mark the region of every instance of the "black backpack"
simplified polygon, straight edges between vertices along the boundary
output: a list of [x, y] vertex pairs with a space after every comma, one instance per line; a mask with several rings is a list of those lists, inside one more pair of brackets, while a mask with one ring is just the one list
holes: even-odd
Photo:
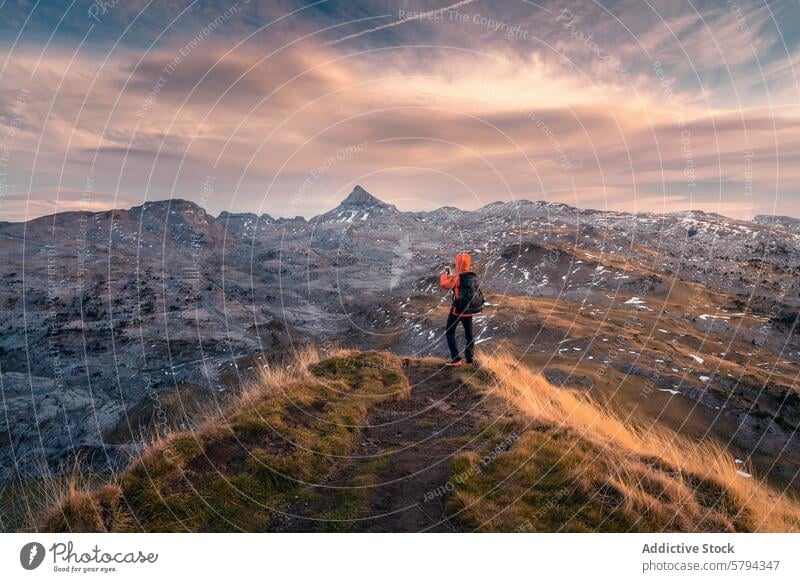
[[456, 313], [470, 315], [480, 313], [485, 300], [479, 285], [477, 275], [473, 272], [464, 272], [459, 275], [460, 282], [459, 287], [458, 299], [453, 301], [453, 306]]

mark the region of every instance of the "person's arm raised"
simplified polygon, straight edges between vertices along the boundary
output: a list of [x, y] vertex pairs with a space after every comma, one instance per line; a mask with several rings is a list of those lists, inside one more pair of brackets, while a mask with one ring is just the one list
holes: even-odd
[[439, 282], [441, 287], [445, 289], [454, 289], [457, 278], [457, 275], [445, 272], [440, 275], [440, 280]]

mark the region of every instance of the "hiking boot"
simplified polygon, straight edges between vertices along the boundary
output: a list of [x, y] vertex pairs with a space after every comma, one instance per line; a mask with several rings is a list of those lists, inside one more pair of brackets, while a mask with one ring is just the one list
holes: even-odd
[[458, 358], [452, 359], [446, 363], [446, 366], [461, 366], [463, 363], [462, 359], [459, 356]]

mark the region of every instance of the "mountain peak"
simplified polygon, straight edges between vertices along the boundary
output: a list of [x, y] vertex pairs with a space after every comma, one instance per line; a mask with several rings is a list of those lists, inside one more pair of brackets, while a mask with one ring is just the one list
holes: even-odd
[[348, 208], [387, 208], [391, 206], [383, 202], [368, 192], [358, 184], [352, 191], [342, 202], [340, 206]]

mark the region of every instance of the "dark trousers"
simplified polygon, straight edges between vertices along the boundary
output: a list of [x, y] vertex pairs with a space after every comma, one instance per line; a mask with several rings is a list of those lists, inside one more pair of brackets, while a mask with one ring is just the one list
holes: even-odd
[[451, 312], [448, 316], [446, 327], [446, 338], [452, 359], [458, 358], [459, 352], [456, 341], [455, 335], [459, 322], [463, 325], [465, 334], [466, 344], [464, 354], [467, 361], [472, 361], [474, 354], [474, 344], [472, 318], [471, 316], [462, 316], [456, 315]]

